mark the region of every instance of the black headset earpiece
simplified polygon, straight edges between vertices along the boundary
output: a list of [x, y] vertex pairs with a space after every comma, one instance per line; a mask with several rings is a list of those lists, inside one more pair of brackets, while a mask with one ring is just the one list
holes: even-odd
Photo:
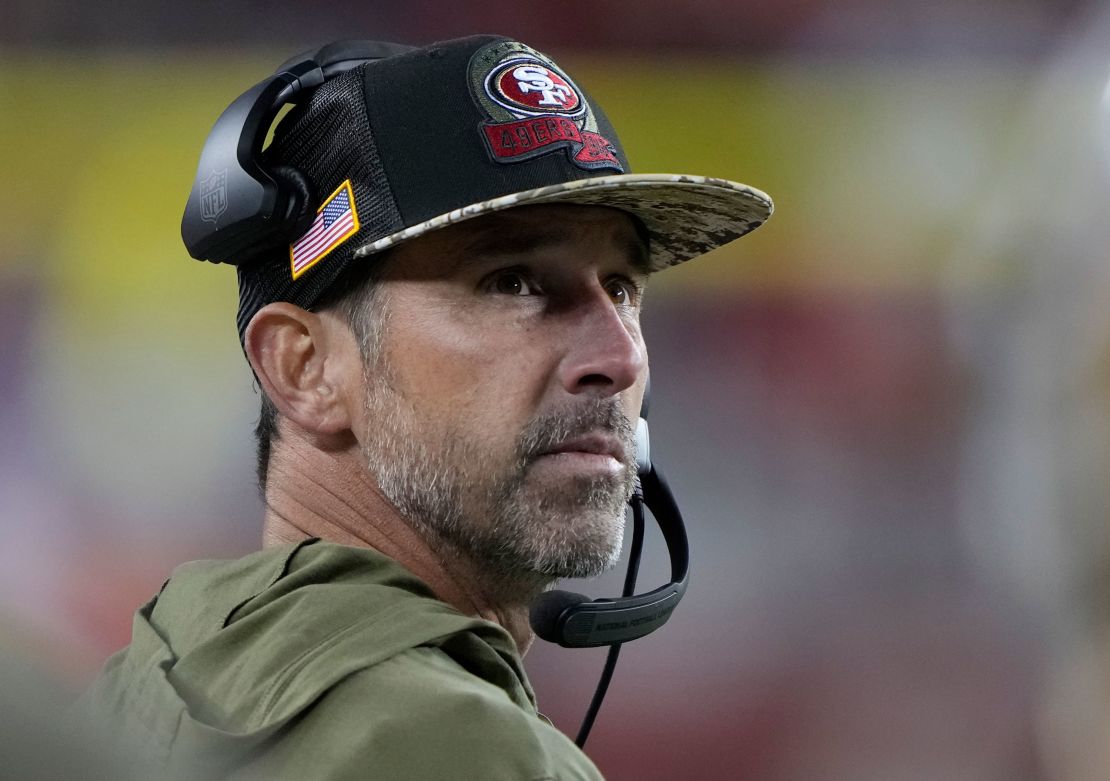
[[369, 61], [404, 53], [413, 47], [390, 43], [366, 41], [339, 41], [289, 59], [273, 75], [259, 83], [233, 101], [218, 118], [205, 143], [182, 221], [182, 238], [192, 258], [241, 265], [291, 244], [309, 228], [315, 212], [314, 192], [302, 173], [288, 167], [267, 167], [263, 161], [263, 148], [268, 131], [284, 105], [300, 103], [326, 80]]

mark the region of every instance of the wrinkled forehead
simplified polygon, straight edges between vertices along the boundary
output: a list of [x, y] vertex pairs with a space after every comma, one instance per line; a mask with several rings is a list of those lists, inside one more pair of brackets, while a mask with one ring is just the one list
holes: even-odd
[[613, 250], [625, 259], [631, 271], [647, 276], [650, 271], [647, 231], [633, 215], [615, 208], [566, 204], [553, 204], [516, 207], [462, 222], [412, 240], [395, 248], [394, 262], [412, 261], [421, 258], [450, 259], [457, 266], [477, 258], [518, 257], [562, 247], [589, 243], [593, 248]]

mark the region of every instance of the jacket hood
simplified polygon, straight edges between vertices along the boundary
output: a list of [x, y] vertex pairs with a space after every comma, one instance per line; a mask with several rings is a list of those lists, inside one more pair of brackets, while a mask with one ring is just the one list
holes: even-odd
[[157, 596], [135, 614], [132, 645], [110, 658], [104, 672], [77, 708], [110, 709], [123, 733], [141, 742], [142, 753], [161, 765], [175, 766], [174, 756], [206, 757], [204, 768], [190, 767], [191, 772], [213, 774], [244, 757], [304, 711], [341, 679], [416, 646], [438, 646], [502, 688], [519, 705], [535, 712], [535, 700], [514, 643], [506, 631], [494, 623], [464, 615], [437, 599], [426, 585], [394, 561], [375, 551], [310, 540], [296, 544], [267, 549], [238, 560], [193, 562], [177, 568]]

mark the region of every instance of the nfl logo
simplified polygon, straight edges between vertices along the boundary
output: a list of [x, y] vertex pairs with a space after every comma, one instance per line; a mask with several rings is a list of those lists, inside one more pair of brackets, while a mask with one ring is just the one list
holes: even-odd
[[228, 171], [224, 169], [220, 171], [213, 171], [208, 178], [200, 182], [199, 196], [201, 204], [201, 219], [215, 223], [224, 212], [227, 206], [226, 176]]

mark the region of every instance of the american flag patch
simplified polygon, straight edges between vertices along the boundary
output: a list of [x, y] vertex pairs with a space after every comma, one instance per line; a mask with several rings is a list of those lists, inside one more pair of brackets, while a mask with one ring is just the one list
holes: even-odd
[[342, 183], [323, 203], [307, 233], [290, 246], [292, 278], [296, 279], [359, 230], [359, 221], [355, 207], [352, 186], [349, 179]]

